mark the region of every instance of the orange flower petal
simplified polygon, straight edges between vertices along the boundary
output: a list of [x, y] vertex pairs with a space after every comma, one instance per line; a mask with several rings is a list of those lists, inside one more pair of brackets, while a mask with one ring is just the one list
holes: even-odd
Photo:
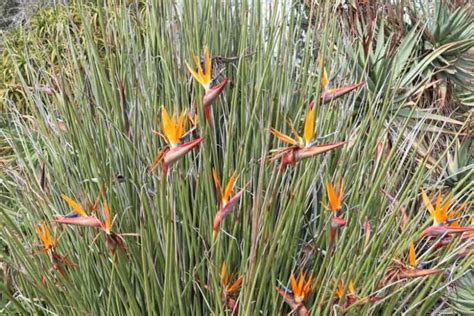
[[233, 191], [235, 185], [236, 179], [235, 172], [230, 178], [225, 189], [222, 199], [225, 203], [226, 202], [230, 199], [229, 198]]
[[299, 295], [299, 291], [296, 279], [293, 273], [292, 273], [290, 277], [290, 285], [295, 296], [298, 295]]
[[240, 287], [242, 283], [243, 279], [243, 278], [241, 275], [228, 289], [227, 291], [230, 293], [236, 292]]
[[186, 63], [188, 69], [192, 75], [205, 89], [207, 91], [209, 90], [212, 79], [212, 65], [210, 56], [209, 51], [206, 46], [204, 50], [205, 65], [205, 69], [203, 71], [199, 58], [193, 53], [193, 60], [197, 69], [197, 72], [191, 67]]
[[324, 91], [325, 90], [326, 90], [329, 83], [328, 76], [326, 69], [323, 64], [323, 59], [319, 56], [318, 55], [317, 62], [320, 67], [322, 67], [321, 83]]
[[354, 284], [352, 280], [351, 279], [348, 286], [349, 294], [355, 294], [355, 288]]
[[61, 196], [74, 211], [78, 214], [82, 216], [87, 216], [87, 214], [84, 210], [78, 203], [68, 196], [64, 194], [61, 194]]
[[196, 73], [192, 67], [191, 68], [187, 62], [186, 65], [188, 69], [191, 74], [195, 79], [196, 80], [201, 84], [203, 84], [203, 80], [201, 76], [197, 73]]
[[334, 213], [341, 207], [339, 201], [339, 199], [333, 185], [329, 182], [326, 183], [326, 188], [330, 207], [332, 212]]
[[175, 127], [175, 131], [173, 141], [177, 144], [179, 143], [181, 138], [184, 134], [185, 130], [186, 116], [186, 111], [183, 111], [179, 116], [177, 119], [177, 121]]
[[200, 77], [202, 81], [203, 78], [203, 72], [200, 61], [197, 55], [193, 54], [193, 60], [197, 68], [199, 77]]
[[314, 131], [314, 123], [315, 117], [314, 119], [315, 113], [315, 107], [313, 106], [309, 111], [307, 115], [305, 120], [304, 131], [303, 138], [304, 136], [305, 144], [309, 144], [312, 138]]
[[161, 149], [155, 157], [149, 169], [148, 173], [151, 174], [159, 165], [165, 156], [165, 155], [169, 150], [169, 148], [167, 147], [162, 149]]
[[226, 287], [228, 283], [228, 276], [226, 271], [227, 267], [225, 262], [221, 265], [220, 274], [221, 282], [223, 283], [224, 287]]
[[212, 174], [215, 186], [218, 193], [218, 197], [220, 203], [221, 202], [223, 193], [222, 192], [221, 186], [220, 183], [216, 170], [213, 167], [212, 171]]
[[286, 143], [292, 145], [296, 145], [298, 142], [294, 139], [280, 132], [273, 128], [271, 128], [271, 133], [277, 137], [277, 138]]
[[343, 297], [344, 291], [344, 282], [341, 280], [340, 280], [337, 287], [336, 291], [336, 295], [339, 299]]
[[176, 143], [173, 144], [173, 140], [175, 137], [175, 126], [167, 110], [163, 105], [162, 107], [162, 130], [169, 143], [173, 145], [176, 145]]
[[204, 48], [205, 64], [205, 71], [204, 78], [207, 83], [210, 84], [212, 77], [211, 78], [212, 72], [212, 65], [210, 56], [209, 51], [207, 47]]
[[112, 225], [112, 218], [109, 207], [107, 202], [104, 202], [104, 206], [105, 222], [105, 230], [107, 234], [110, 234]]
[[303, 291], [305, 297], [308, 296], [308, 295], [311, 291], [312, 284], [313, 278], [313, 274], [311, 273], [309, 278], [307, 282], [306, 282], [302, 291]]
[[43, 243], [44, 248], [47, 249], [51, 248], [52, 245], [53, 247], [53, 241], [49, 230], [46, 224], [43, 223], [36, 226], [36, 230], [38, 235]]
[[416, 254], [414, 245], [413, 241], [410, 241], [409, 252], [409, 263], [411, 267], [415, 267], [416, 265]]
[[299, 276], [298, 285], [298, 290], [300, 295], [303, 294], [302, 292], [304, 285], [304, 281], [305, 277], [303, 272], [300, 272]]
[[432, 205], [430, 200], [426, 194], [424, 190], [422, 190], [421, 195], [422, 195], [422, 199], [426, 207], [432, 216], [434, 214], [434, 210], [433, 205]]

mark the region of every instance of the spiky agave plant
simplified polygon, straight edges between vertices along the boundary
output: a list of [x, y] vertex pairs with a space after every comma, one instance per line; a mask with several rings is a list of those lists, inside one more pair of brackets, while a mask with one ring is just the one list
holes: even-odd
[[449, 306], [446, 310], [447, 313], [458, 313], [462, 315], [469, 315], [474, 309], [474, 294], [473, 290], [474, 286], [474, 272], [471, 268], [466, 274], [455, 282], [449, 290], [447, 297], [447, 302]]
[[453, 147], [452, 151], [447, 151], [445, 161], [444, 159], [443, 163], [445, 167], [443, 171], [443, 179], [446, 184], [451, 187], [456, 187], [460, 183], [466, 183], [474, 181], [474, 176], [471, 171], [473, 167], [472, 159], [472, 154], [474, 150], [474, 142], [470, 139], [466, 139], [461, 142], [460, 140], [456, 140]]
[[453, 99], [467, 105], [468, 103], [464, 96], [466, 92], [474, 93], [474, 75], [472, 71], [474, 64], [474, 57], [472, 50], [474, 47], [474, 25], [472, 22], [472, 12], [468, 7], [462, 6], [452, 9], [445, 1], [436, 0], [433, 10], [428, 7], [432, 4], [427, 3], [420, 8], [420, 5], [410, 5], [410, 17], [414, 25], [417, 25], [420, 20], [425, 23], [422, 34], [423, 43], [422, 50], [422, 54], [427, 54], [435, 49], [442, 47], [447, 47], [444, 51], [430, 62], [430, 67], [426, 70], [431, 72], [433, 77], [432, 81], [437, 83], [433, 87], [441, 107], [452, 102]]

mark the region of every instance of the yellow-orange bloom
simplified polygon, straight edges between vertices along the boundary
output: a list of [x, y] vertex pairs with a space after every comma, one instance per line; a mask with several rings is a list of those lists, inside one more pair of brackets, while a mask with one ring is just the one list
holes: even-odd
[[318, 55], [317, 62], [320, 67], [322, 67], [321, 84], [322, 84], [323, 90], [327, 90], [328, 84], [329, 86], [329, 82], [328, 75], [326, 69], [323, 65], [323, 59], [319, 56]]
[[236, 277], [233, 273], [232, 277], [228, 275], [226, 263], [224, 262], [221, 267], [220, 274], [220, 278], [224, 289], [227, 294], [231, 294], [238, 291], [239, 290], [243, 280], [243, 276], [239, 276], [236, 280], [231, 283], [231, 281]]
[[320, 98], [322, 104], [329, 102], [346, 94], [362, 86], [367, 82], [362, 81], [350, 85], [338, 88], [337, 87], [329, 88], [329, 82], [328, 75], [326, 69], [323, 65], [323, 61], [319, 56], [317, 61], [319, 66], [322, 67], [321, 83], [323, 88]]
[[301, 137], [291, 125], [291, 128], [296, 137], [293, 138], [284, 134], [273, 128], [271, 128], [271, 133], [279, 139], [284, 142], [292, 146], [296, 146], [300, 148], [306, 148], [310, 147], [312, 138], [314, 133], [315, 108], [312, 104], [311, 105], [305, 119], [304, 131], [303, 132], [303, 137]]
[[57, 242], [57, 240], [52, 238], [51, 234], [48, 227], [45, 223], [41, 223], [36, 226], [36, 231], [43, 244], [44, 250], [49, 250], [55, 247]]
[[330, 182], [326, 182], [326, 189], [328, 197], [328, 208], [335, 214], [342, 208], [343, 194], [343, 183], [341, 179], [336, 186], [335, 188]]
[[273, 128], [270, 129], [272, 130], [270, 130], [272, 134], [282, 141], [292, 146], [299, 145], [299, 142], [293, 138], [284, 134]]
[[348, 293], [352, 295], [355, 295], [355, 286], [353, 280], [350, 280], [348, 287]]
[[195, 65], [197, 68], [197, 72], [191, 67], [186, 63], [188, 69], [192, 75], [205, 89], [207, 92], [210, 88], [210, 86], [212, 79], [212, 65], [210, 56], [209, 51], [206, 46], [204, 49], [204, 59], [205, 57], [204, 65], [204, 69], [202, 68], [201, 63], [198, 57], [193, 53], [193, 58]]
[[344, 286], [345, 288], [344, 282], [341, 278], [337, 285], [336, 291], [335, 293], [337, 300], [339, 300], [343, 299], [342, 304], [343, 308], [347, 308], [353, 304], [358, 301], [361, 302], [366, 302], [370, 300], [370, 298], [368, 297], [360, 299], [357, 295], [355, 290], [355, 286], [353, 280], [349, 281], [348, 287], [346, 295], [344, 295]]
[[315, 107], [311, 106], [309, 110], [305, 119], [305, 123], [304, 127], [303, 138], [305, 142], [305, 146], [307, 147], [309, 146], [313, 136], [314, 132], [315, 111]]
[[117, 247], [118, 246], [124, 253], [128, 253], [127, 252], [124, 241], [121, 235], [112, 231], [113, 219], [107, 202], [105, 200], [104, 205], [104, 221], [101, 221], [101, 229], [105, 232], [106, 236], [106, 244], [107, 248], [113, 256]]
[[170, 165], [174, 164], [177, 161], [199, 145], [204, 140], [203, 136], [183, 144], [182, 139], [185, 135], [185, 131], [187, 116], [185, 111], [178, 115], [175, 111], [171, 117], [164, 106], [162, 106], [162, 130], [163, 134], [157, 133], [162, 137], [163, 137], [168, 144], [157, 153], [148, 171], [149, 174], [153, 173], [163, 160], [163, 173], [166, 174]]
[[219, 197], [221, 205], [225, 205], [229, 200], [234, 188], [236, 180], [236, 173], [232, 174], [228, 181], [227, 185], [223, 191], [218, 178], [216, 170], [213, 167], [212, 172], [213, 178]]
[[164, 106], [162, 106], [162, 130], [165, 137], [167, 141], [172, 148], [176, 147], [179, 143], [181, 138], [184, 134], [185, 130], [186, 116], [186, 111], [182, 112], [179, 116], [174, 111], [171, 118], [168, 112]]
[[426, 194], [424, 190], [422, 190], [422, 198], [425, 205], [428, 210], [433, 218], [433, 226], [438, 226], [446, 224], [447, 216], [447, 211], [450, 207], [452, 202], [452, 198], [451, 194], [442, 204], [442, 199], [441, 192], [438, 193], [435, 206], [433, 206], [430, 200]]
[[219, 209], [214, 218], [213, 224], [214, 236], [215, 238], [219, 229], [221, 224], [225, 217], [229, 214], [233, 207], [239, 200], [244, 193], [245, 187], [243, 188], [233, 195], [232, 196], [236, 181], [236, 173], [233, 174], [229, 179], [225, 189], [222, 188], [216, 171], [213, 167], [212, 172], [213, 178], [217, 192], [219, 201]]
[[314, 132], [315, 111], [314, 102], [310, 102], [309, 109], [305, 121], [303, 135], [303, 137], [301, 137], [290, 122], [290, 127], [295, 137], [291, 137], [273, 128], [270, 129], [271, 133], [280, 140], [289, 145], [289, 147], [272, 150], [269, 159], [271, 161], [278, 159], [282, 156], [282, 162], [280, 167], [280, 171], [284, 170], [289, 165], [294, 165], [299, 161], [340, 147], [346, 144], [348, 142], [343, 141], [331, 144], [315, 145], [312, 139]]
[[[336, 290], [336, 297], [339, 299], [343, 298], [344, 294], [344, 289], [345, 285], [343, 279], [339, 280]], [[350, 280], [348, 286], [348, 292], [347, 294], [352, 296], [356, 295], [355, 290], [355, 286], [353, 280]]]
[[298, 277], [298, 280], [292, 272], [290, 279], [290, 284], [293, 292], [294, 300], [296, 303], [300, 303], [304, 301], [309, 295], [312, 289], [313, 274], [310, 274], [310, 276], [306, 282], [305, 280], [305, 273], [301, 272]]
[[449, 222], [449, 226], [452, 227], [460, 227], [459, 219], [458, 218], [464, 209], [466, 205], [467, 204], [461, 204], [455, 209], [449, 212], [448, 215], [447, 221]]

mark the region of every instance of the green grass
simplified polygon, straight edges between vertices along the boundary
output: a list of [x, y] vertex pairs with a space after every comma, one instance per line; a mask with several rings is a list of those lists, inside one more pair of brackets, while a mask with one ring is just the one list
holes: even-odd
[[[446, 174], [447, 159], [465, 143], [472, 118], [468, 105], [456, 101], [456, 93], [442, 106], [431, 102], [438, 91], [429, 84], [438, 79], [451, 85], [450, 73], [436, 78], [436, 61], [446, 59], [446, 48], [425, 49], [422, 31], [407, 23], [403, 34], [394, 20], [376, 21], [366, 52], [362, 41], [368, 38], [370, 17], [362, 15], [354, 22], [329, 5], [308, 7], [296, 0], [292, 5], [270, 9], [259, 1], [179, 1], [165, 0], [136, 5], [126, 3], [91, 5], [73, 1], [70, 7], [59, 7], [62, 26], [47, 45], [42, 38], [33, 39], [20, 51], [7, 39], [4, 47], [17, 82], [23, 87], [20, 98], [27, 111], [19, 111], [14, 102], [6, 101], [1, 147], [9, 151], [2, 165], [0, 212], [1, 243], [5, 249], [2, 260], [10, 270], [0, 291], [6, 307], [2, 312], [61, 314], [156, 314], [165, 315], [232, 314], [224, 302], [219, 271], [225, 261], [229, 271], [243, 276], [242, 288], [235, 295], [241, 315], [290, 313], [290, 309], [274, 287], [288, 285], [291, 273], [313, 273], [314, 287], [305, 304], [312, 314], [370, 314], [429, 313], [443, 306], [449, 288], [473, 266], [473, 255], [461, 258], [457, 254], [473, 240], [454, 238], [446, 247], [433, 251], [436, 238], [421, 238], [421, 232], [433, 222], [419, 195], [423, 188], [432, 198], [438, 190], [454, 196], [454, 206], [465, 203], [461, 225], [471, 224], [473, 170], [465, 157]], [[117, 249], [112, 255], [106, 247], [105, 234], [96, 228], [48, 224], [53, 234], [59, 237], [57, 253], [68, 256], [76, 267], [66, 267], [65, 277], [53, 269], [48, 254], [37, 254], [41, 244], [34, 226], [73, 211], [60, 196], [66, 193], [86, 207], [104, 186], [104, 194], [97, 217], [102, 218], [102, 203], [107, 201], [114, 217], [113, 230], [124, 235], [127, 254]], [[199, 120], [196, 132], [206, 140], [172, 167], [167, 175], [147, 173], [154, 156], [166, 143], [152, 131], [161, 131], [161, 107], [189, 112], [195, 99]], [[316, 99], [315, 137], [319, 144], [347, 140], [346, 146], [303, 160], [279, 173], [279, 161], [268, 163], [270, 151], [283, 145], [270, 132], [271, 127], [290, 135], [289, 120], [302, 132], [309, 102]], [[192, 63], [192, 53], [201, 55], [206, 45], [214, 56], [237, 57], [232, 62], [220, 65], [223, 76], [231, 80], [212, 107], [215, 128], [206, 124], [201, 105], [203, 90], [186, 70], [185, 62]], [[213, 220], [219, 206], [212, 176], [213, 167], [223, 183], [237, 171], [236, 191], [249, 184], [237, 205], [222, 223], [218, 235], [213, 237]], [[382, 283], [397, 258], [407, 263], [410, 239], [415, 242], [418, 260], [445, 271], [431, 276]], [[345, 181], [343, 216], [348, 224], [339, 229], [333, 251], [329, 251], [330, 212], [321, 206], [327, 201], [325, 182]], [[320, 103], [322, 67], [326, 67], [336, 87], [367, 79], [367, 85], [325, 105]], [[346, 295], [349, 280], [353, 280], [358, 297], [378, 297], [374, 303], [361, 300], [349, 306], [335, 296], [338, 283], [344, 281]], [[473, 43], [465, 39], [462, 49], [448, 53], [465, 63]], [[48, 55], [52, 46], [61, 50], [53, 58], [37, 58]], [[52, 89], [52, 94], [33, 88], [42, 86]], [[319, 55], [325, 63], [321, 67], [316, 60]], [[409, 221], [403, 225], [403, 208]], [[382, 189], [395, 198], [390, 202]], [[465, 90], [456, 83], [453, 91]], [[123, 84], [125, 99], [119, 94]], [[67, 130], [57, 127], [63, 121]]]

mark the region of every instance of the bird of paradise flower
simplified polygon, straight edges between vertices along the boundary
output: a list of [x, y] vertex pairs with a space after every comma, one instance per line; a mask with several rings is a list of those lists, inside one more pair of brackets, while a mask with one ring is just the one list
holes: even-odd
[[285, 148], [279, 148], [272, 151], [268, 161], [273, 161], [282, 157], [282, 161], [280, 167], [280, 171], [284, 170], [289, 165], [294, 166], [298, 161], [335, 149], [344, 145], [348, 142], [342, 141], [331, 144], [315, 145], [312, 139], [314, 132], [315, 109], [313, 102], [309, 107], [304, 126], [303, 138], [298, 134], [293, 127], [290, 121], [291, 128], [295, 136], [294, 138], [284, 134], [273, 128], [271, 128], [271, 133], [279, 139], [290, 146]]
[[[52, 266], [52, 270], [58, 271], [60, 275], [64, 277], [66, 272], [64, 267], [67, 266], [73, 267], [76, 265], [65, 256], [58, 254], [55, 248], [57, 247], [58, 243], [58, 238], [56, 237], [53, 238], [49, 229], [48, 225], [45, 223], [40, 223], [36, 225], [36, 231], [42, 243], [42, 248], [38, 253], [45, 253], [49, 256]], [[46, 284], [46, 278], [44, 275], [42, 279], [43, 284]]]
[[186, 65], [189, 71], [196, 81], [202, 85], [205, 90], [205, 92], [202, 98], [202, 103], [205, 117], [209, 124], [212, 125], [211, 106], [212, 104], [222, 92], [224, 88], [228, 82], [228, 78], [225, 78], [223, 81], [212, 87], [211, 88], [212, 78], [212, 64], [210, 55], [209, 51], [207, 47], [204, 48], [204, 69], [198, 57], [193, 53], [193, 60], [197, 70], [194, 70], [187, 62]]
[[289, 314], [297, 313], [300, 316], [308, 316], [310, 315], [308, 310], [304, 304], [304, 301], [307, 299], [311, 292], [313, 287], [313, 274], [311, 274], [307, 280], [304, 272], [303, 271], [299, 273], [298, 278], [292, 273], [290, 277], [290, 284], [291, 290], [284, 287], [276, 287], [276, 291], [282, 296], [285, 302], [290, 306], [292, 310]]
[[179, 116], [175, 112], [171, 117], [165, 107], [162, 105], [162, 130], [163, 134], [158, 133], [165, 141], [168, 144], [158, 152], [149, 168], [149, 174], [153, 173], [153, 171], [163, 162], [163, 174], [167, 173], [170, 166], [176, 162], [198, 146], [204, 139], [203, 137], [199, 137], [186, 143], [183, 142], [184, 137], [192, 131], [185, 133], [186, 121], [187, 119], [186, 112], [182, 112]]

